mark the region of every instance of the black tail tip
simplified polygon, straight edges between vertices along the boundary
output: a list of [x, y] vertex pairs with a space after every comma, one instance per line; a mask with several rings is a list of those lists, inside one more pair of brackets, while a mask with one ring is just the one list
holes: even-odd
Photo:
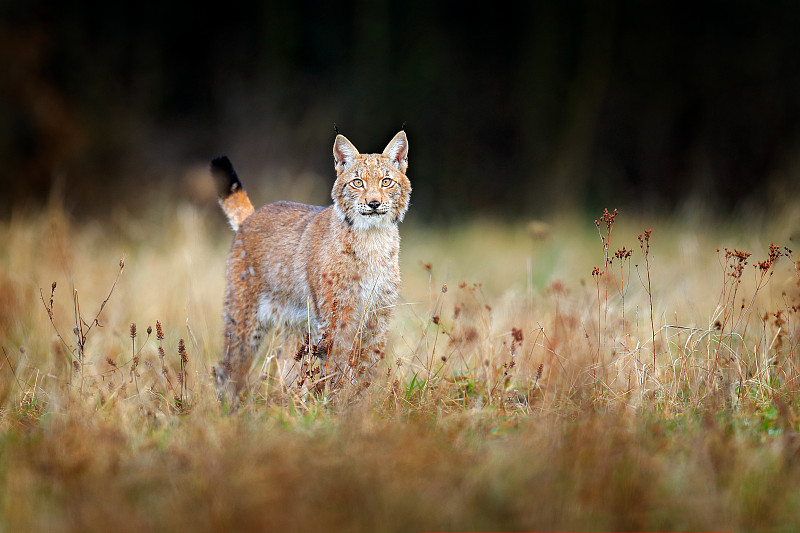
[[231, 162], [227, 156], [222, 156], [212, 159], [210, 165], [210, 170], [216, 186], [218, 197], [224, 198], [242, 188], [242, 185]]

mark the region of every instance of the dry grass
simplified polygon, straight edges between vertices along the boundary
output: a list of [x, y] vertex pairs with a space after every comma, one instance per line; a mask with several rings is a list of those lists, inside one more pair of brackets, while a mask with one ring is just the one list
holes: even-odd
[[187, 205], [163, 207], [144, 219], [118, 211], [102, 222], [74, 221], [55, 207], [39, 214], [17, 214], [0, 226], [0, 530], [225, 530], [238, 529], [384, 531], [447, 530], [791, 530], [800, 519], [798, 307], [800, 296], [797, 253], [783, 248], [800, 225], [796, 211], [766, 222], [713, 226], [662, 220], [632, 221], [610, 212], [596, 222], [573, 219], [514, 225], [486, 221], [430, 230], [408, 223], [403, 229], [404, 301], [398, 305], [389, 352], [369, 387], [354, 401], [333, 393], [310, 397], [281, 390], [262, 378], [278, 345], [268, 340], [254, 369], [248, 398], [233, 415], [217, 403], [209, 369], [219, 360], [224, 261], [230, 238], [217, 215]]

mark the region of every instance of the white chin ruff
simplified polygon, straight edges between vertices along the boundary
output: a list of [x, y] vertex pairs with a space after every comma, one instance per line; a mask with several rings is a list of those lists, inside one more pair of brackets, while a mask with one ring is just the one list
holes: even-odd
[[384, 228], [390, 226], [392, 222], [391, 214], [387, 213], [382, 215], [363, 215], [359, 213], [354, 215], [352, 222], [355, 229], [365, 229]]

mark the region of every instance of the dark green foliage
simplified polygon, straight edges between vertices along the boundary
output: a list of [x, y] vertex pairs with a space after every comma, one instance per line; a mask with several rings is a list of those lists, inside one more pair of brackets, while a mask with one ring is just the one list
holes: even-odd
[[482, 210], [509, 213], [532, 207], [596, 209], [612, 199], [620, 206], [671, 208], [690, 198], [721, 208], [774, 199], [773, 192], [797, 192], [791, 162], [800, 138], [800, 70], [795, 68], [800, 4], [786, 2], [754, 5], [750, 2], [668, 3], [558, 1], [522, 2], [503, 6], [422, 1], [330, 2], [233, 1], [209, 10], [150, 0], [142, 2], [6, 2], [0, 9], [0, 52], [6, 71], [0, 83], [0, 157], [12, 171], [2, 173], [3, 207], [22, 199], [46, 199], [57, 175], [72, 200], [88, 205], [121, 186], [162, 179], [177, 169], [227, 152], [246, 169], [276, 168], [330, 175], [331, 124], [337, 123], [344, 134], [363, 139], [382, 139], [406, 121], [414, 150], [415, 214], [441, 216]]

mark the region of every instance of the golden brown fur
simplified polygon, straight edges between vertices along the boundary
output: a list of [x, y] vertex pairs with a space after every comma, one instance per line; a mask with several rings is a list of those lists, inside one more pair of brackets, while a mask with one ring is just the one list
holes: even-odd
[[220, 200], [221, 207], [228, 218], [233, 230], [236, 231], [241, 224], [248, 216], [254, 212], [254, 208], [247, 195], [244, 191], [240, 189], [230, 195], [226, 198]]
[[[250, 203], [240, 185], [229, 187], [233, 192], [219, 200], [233, 227], [238, 227], [228, 259], [224, 315], [225, 338], [223, 359], [216, 371], [218, 382], [237, 393], [245, 385], [254, 356], [268, 331], [278, 328], [289, 342], [277, 364], [287, 387], [314, 382], [316, 387], [339, 384], [343, 377], [352, 378], [368, 369], [381, 354], [385, 344], [389, 320], [398, 295], [400, 280], [398, 257], [400, 239], [397, 225], [403, 218], [409, 204], [411, 187], [406, 175], [408, 146], [405, 133], [400, 131], [381, 154], [360, 154], [345, 137], [338, 135], [333, 146], [337, 178], [332, 189], [333, 205], [326, 208], [282, 201], [267, 205], [240, 219]], [[307, 333], [310, 338], [298, 355], [313, 354], [297, 362], [293, 356]], [[229, 167], [226, 171], [238, 182], [231, 165], [225, 159]]]

